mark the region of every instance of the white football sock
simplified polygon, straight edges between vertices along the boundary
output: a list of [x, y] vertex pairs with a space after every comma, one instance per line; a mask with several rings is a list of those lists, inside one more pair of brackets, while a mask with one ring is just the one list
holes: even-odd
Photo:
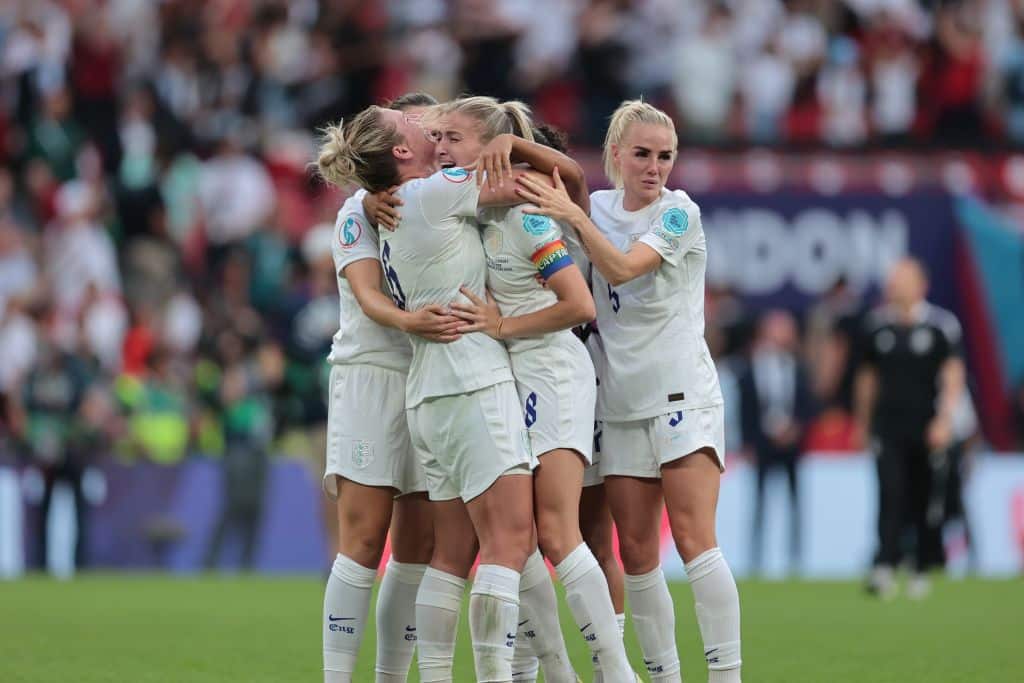
[[652, 681], [672, 683], [681, 683], [680, 665], [675, 640], [674, 606], [660, 565], [644, 575], [625, 575], [625, 590], [630, 603], [634, 625], [641, 647], [647, 669]]
[[419, 586], [427, 566], [423, 564], [399, 563], [392, 558], [388, 562], [377, 597], [376, 616], [377, 651], [376, 656], [376, 683], [405, 683], [408, 674], [417, 639], [416, 626], [416, 598]]
[[[600, 666], [600, 663], [596, 655], [592, 655], [592, 662], [594, 669], [594, 676], [593, 683], [604, 683], [603, 673]], [[626, 619], [626, 615], [623, 613], [617, 613], [615, 616], [620, 638], [624, 643], [624, 638]]]
[[709, 671], [709, 683], [739, 683], [741, 662], [740, 609], [738, 593], [735, 581], [720, 549], [716, 547], [706, 551], [684, 566], [694, 595], [696, 614], [704, 645], [704, 652]]
[[365, 628], [373, 585], [377, 574], [376, 570], [365, 567], [338, 553], [325, 588], [323, 615], [323, 658], [325, 683], [347, 683], [351, 681]]
[[452, 671], [459, 616], [466, 580], [428, 566], [420, 583], [415, 602], [419, 672], [422, 683], [438, 683], [452, 680]]
[[515, 645], [519, 607], [519, 594], [520, 572], [499, 565], [483, 564], [478, 567], [470, 597], [469, 618], [477, 681], [481, 683], [508, 683], [512, 680], [511, 662]]
[[633, 681], [633, 673], [629, 665], [622, 639], [618, 629], [606, 579], [596, 559], [586, 544], [579, 544], [555, 569], [566, 591], [566, 600], [583, 637], [594, 656], [600, 663], [602, 677], [610, 682]]
[[559, 622], [557, 599], [551, 577], [541, 553], [535, 550], [525, 564], [520, 578], [519, 591], [520, 602], [517, 635], [526, 638], [530, 651], [538, 658], [546, 683], [576, 683], [577, 678], [570, 661]]
[[[522, 628], [517, 633], [516, 643], [512, 660], [512, 683], [536, 683], [539, 672], [539, 661], [533, 653]], [[529, 630], [528, 623], [525, 630]]]

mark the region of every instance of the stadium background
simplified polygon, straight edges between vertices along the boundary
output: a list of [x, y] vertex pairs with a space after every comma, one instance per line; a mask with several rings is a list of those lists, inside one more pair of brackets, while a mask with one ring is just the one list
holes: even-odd
[[[221, 512], [225, 433], [243, 433], [269, 455], [253, 566], [257, 571], [323, 573], [330, 558], [330, 510], [320, 493], [327, 349], [338, 322], [329, 228], [344, 195], [321, 186], [308, 172], [318, 126], [405, 91], [423, 89], [443, 99], [465, 92], [526, 99], [539, 117], [565, 129], [594, 189], [605, 185], [598, 152], [608, 115], [623, 98], [642, 96], [672, 113], [683, 144], [672, 181], [701, 203], [709, 244], [707, 328], [729, 402], [731, 455], [720, 508], [721, 543], [739, 575], [749, 575], [753, 470], [739, 431], [735, 379], [761, 314], [782, 308], [802, 321], [801, 358], [815, 374], [814, 325], [836, 324], [840, 278], [860, 310], [875, 304], [887, 266], [906, 253], [919, 257], [932, 274], [932, 299], [957, 313], [965, 329], [970, 388], [979, 423], [965, 490], [974, 554], [956, 528], [947, 535], [948, 566], [953, 574], [1019, 575], [1024, 564], [1024, 455], [1024, 351], [1024, 4], [1015, 0], [421, 0], [260, 2], [255, 0], [15, 0], [0, 7], [0, 382], [5, 409], [0, 428], [0, 577], [14, 578], [40, 562], [43, 525], [49, 524], [50, 570], [70, 576], [74, 501], [68, 486], [56, 486], [48, 520], [40, 512], [53, 436], [75, 442], [75, 464], [85, 469], [86, 569], [201, 571]], [[874, 468], [854, 435], [841, 389], [822, 386], [800, 466], [803, 550], [795, 566], [787, 563], [788, 512], [780, 495], [768, 499], [764, 573], [771, 577], [856, 578], [867, 569], [874, 546]], [[57, 421], [31, 420], [27, 436], [13, 434], [9, 405], [49, 347], [69, 352], [85, 391], [81, 409]], [[262, 377], [259, 387], [225, 397], [220, 387], [249, 372]], [[238, 541], [229, 537], [216, 565], [238, 566]], [[666, 536], [666, 571], [682, 579], [682, 568]]]

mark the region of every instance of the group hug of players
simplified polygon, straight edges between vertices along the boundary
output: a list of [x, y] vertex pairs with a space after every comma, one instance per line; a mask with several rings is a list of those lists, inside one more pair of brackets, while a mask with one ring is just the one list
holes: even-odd
[[[521, 681], [574, 682], [592, 673], [573, 671], [560, 628], [556, 597], [545, 559], [552, 563], [581, 636], [592, 651], [593, 681], [636, 682], [622, 642], [625, 594], [651, 681], [681, 681], [673, 602], [659, 561], [663, 505], [692, 589], [710, 683], [740, 682], [740, 609], [735, 581], [715, 539], [715, 514], [725, 451], [723, 405], [717, 374], [704, 338], [705, 239], [698, 206], [682, 191], [665, 188], [678, 151], [673, 120], [646, 102], [625, 101], [611, 117], [604, 147], [605, 172], [616, 189], [589, 193], [581, 167], [566, 154], [561, 133], [533, 120], [523, 104], [470, 96], [441, 104], [418, 92], [365, 110], [326, 132], [317, 161], [322, 178], [341, 187], [360, 186], [338, 213], [333, 243], [341, 306], [340, 327], [332, 345], [325, 489], [337, 501], [339, 551], [326, 585], [323, 620], [324, 683], [353, 681], [378, 567], [390, 529], [391, 552], [376, 604], [376, 682], [406, 681], [416, 647], [421, 681], [452, 681], [458, 619], [467, 578], [478, 557], [468, 614], [476, 681]], [[622, 567], [612, 552], [613, 519]]]

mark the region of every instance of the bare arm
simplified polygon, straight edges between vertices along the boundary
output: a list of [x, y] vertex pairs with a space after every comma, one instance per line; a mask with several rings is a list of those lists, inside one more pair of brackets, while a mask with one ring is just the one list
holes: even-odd
[[928, 429], [928, 441], [932, 449], [941, 450], [949, 446], [953, 438], [952, 426], [953, 416], [962, 398], [966, 383], [965, 374], [965, 367], [962, 359], [956, 355], [947, 359], [940, 368], [939, 379], [939, 392], [936, 409], [936, 415]]
[[535, 312], [518, 316], [504, 318], [493, 299], [484, 302], [467, 289], [462, 287], [462, 293], [470, 300], [469, 304], [454, 303], [451, 309], [467, 323], [459, 331], [465, 333], [481, 331], [496, 339], [521, 338], [531, 337], [571, 328], [593, 320], [596, 314], [593, 299], [585, 280], [577, 267], [571, 266], [560, 270], [547, 280], [547, 285], [556, 295], [558, 299], [554, 304]]
[[448, 343], [458, 340], [461, 336], [457, 329], [462, 323], [461, 319], [447, 313], [442, 306], [428, 306], [415, 312], [404, 311], [397, 306], [392, 299], [381, 290], [382, 270], [378, 260], [367, 258], [348, 264], [343, 271], [343, 275], [348, 280], [359, 306], [370, 319], [381, 325], [391, 327], [435, 342]]
[[543, 214], [569, 225], [576, 231], [592, 263], [612, 286], [618, 286], [655, 270], [661, 265], [662, 257], [651, 247], [642, 243], [634, 243], [628, 252], [624, 253], [607, 240], [585, 212], [571, 201], [557, 170], [553, 172], [554, 188], [547, 181], [539, 181], [533, 176], [527, 175], [517, 179], [520, 196], [540, 208], [523, 210], [526, 212]]
[[527, 165], [544, 176], [550, 176], [557, 170], [563, 180], [570, 198], [589, 215], [589, 192], [582, 167], [570, 157], [552, 148], [509, 134], [503, 134], [498, 136], [487, 145], [481, 153], [477, 166], [479, 173], [477, 183], [483, 183], [485, 173], [487, 184], [492, 190], [507, 183], [514, 186], [513, 165], [519, 163]]

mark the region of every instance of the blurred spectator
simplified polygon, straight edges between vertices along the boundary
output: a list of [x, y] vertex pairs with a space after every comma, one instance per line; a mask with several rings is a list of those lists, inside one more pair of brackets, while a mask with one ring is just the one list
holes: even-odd
[[236, 133], [231, 133], [221, 140], [213, 157], [203, 164], [198, 186], [200, 203], [205, 221], [205, 233], [208, 241], [216, 251], [250, 236], [258, 228], [264, 226], [274, 206], [274, 189], [266, 169], [258, 160], [244, 153]]
[[980, 99], [984, 65], [984, 57], [979, 24], [979, 3], [967, 2], [940, 3], [935, 16], [935, 36], [928, 48], [927, 57], [921, 78], [921, 106], [919, 113], [924, 133], [949, 144], [972, 144], [982, 140], [983, 124]]
[[127, 437], [121, 444], [121, 454], [167, 465], [178, 463], [188, 454], [192, 408], [190, 401], [187, 370], [179, 366], [164, 347], [155, 342], [147, 355], [145, 372], [139, 376], [123, 375], [116, 380], [116, 392], [127, 420]]
[[20, 391], [9, 392], [13, 432], [27, 448], [32, 464], [43, 473], [44, 487], [41, 508], [41, 529], [39, 567], [48, 567], [49, 537], [49, 513], [55, 487], [59, 483], [66, 484], [73, 492], [76, 524], [75, 566], [83, 566], [87, 544], [87, 510], [82, 488], [82, 478], [87, 462], [95, 456], [91, 435], [95, 430], [83, 420], [82, 409], [90, 381], [85, 365], [81, 359], [61, 349], [59, 320], [53, 307], [44, 307], [38, 311], [37, 321], [42, 334], [38, 344], [34, 363], [20, 383]]
[[796, 75], [792, 65], [780, 55], [777, 41], [772, 41], [763, 52], [759, 53], [744, 64], [741, 80], [741, 86], [745, 115], [745, 132], [752, 141], [760, 143], [771, 143], [778, 142], [782, 135], [783, 118], [791, 103], [796, 82]]
[[806, 320], [805, 353], [809, 367], [814, 395], [824, 408], [837, 408], [847, 412], [852, 411], [852, 398], [857, 346], [860, 341], [863, 327], [863, 316], [861, 299], [851, 289], [845, 277], [840, 276], [832, 287], [809, 309]]
[[622, 0], [594, 0], [583, 10], [579, 25], [580, 42], [577, 58], [579, 66], [583, 102], [585, 141], [590, 144], [599, 145], [603, 143], [606, 123], [619, 104], [629, 96], [630, 91], [625, 70], [626, 56], [629, 48], [623, 36], [629, 3]]
[[871, 124], [881, 143], [885, 145], [903, 144], [908, 141], [916, 112], [916, 83], [920, 69], [911, 38], [893, 13], [882, 10], [873, 17], [865, 37], [866, 63], [869, 73], [872, 103], [871, 110]]
[[76, 178], [76, 158], [86, 138], [80, 124], [72, 115], [70, 93], [64, 88], [60, 87], [46, 93], [42, 102], [42, 107], [28, 130], [28, 144], [27, 155], [30, 160], [39, 159], [43, 161], [50, 172], [60, 181], [68, 181]]
[[829, 45], [827, 61], [817, 76], [817, 94], [822, 109], [821, 138], [834, 147], [849, 147], [863, 143], [867, 136], [865, 109], [867, 98], [867, 88], [859, 62], [859, 50], [854, 40], [846, 37], [837, 37]]
[[[680, 45], [673, 89], [675, 101], [693, 137], [699, 140], [712, 142], [721, 140], [727, 134], [727, 125], [734, 100], [736, 72], [732, 16], [727, 4], [715, 4], [708, 13], [698, 33]], [[700, 87], [693, 86], [700, 82]]]
[[797, 461], [802, 452], [802, 440], [813, 412], [813, 402], [807, 373], [798, 355], [798, 329], [793, 316], [786, 311], [770, 311], [761, 320], [748, 366], [740, 376], [742, 426], [744, 442], [754, 456], [757, 469], [757, 484], [753, 518], [752, 551], [752, 567], [761, 570], [762, 533], [765, 505], [765, 488], [768, 477], [774, 470], [781, 469], [787, 477], [790, 505], [790, 572], [799, 566], [801, 544]]
[[78, 315], [85, 302], [86, 289], [91, 283], [103, 295], [120, 295], [120, 279], [114, 243], [102, 226], [97, 223], [99, 197], [87, 183], [77, 180], [62, 185], [56, 197], [57, 219], [47, 227], [44, 242], [49, 281], [52, 286], [52, 295], [61, 312], [70, 315]]
[[280, 350], [271, 343], [247, 350], [248, 341], [236, 332], [224, 331], [217, 336], [217, 353], [222, 372], [218, 397], [222, 411], [225, 441], [222, 508], [219, 519], [207, 550], [205, 565], [212, 568], [219, 562], [225, 540], [232, 534], [239, 534], [242, 543], [241, 566], [250, 570], [254, 565], [257, 540], [261, 522], [270, 444], [274, 431], [274, 422], [270, 394], [283, 379], [284, 363]]
[[527, 24], [537, 19], [536, 11], [538, 3], [533, 0], [455, 0], [452, 4], [453, 30], [463, 52], [462, 71], [462, 80], [467, 91], [475, 93], [488, 93], [500, 99], [521, 99], [523, 94], [514, 78], [517, 46], [520, 36], [524, 34]]

